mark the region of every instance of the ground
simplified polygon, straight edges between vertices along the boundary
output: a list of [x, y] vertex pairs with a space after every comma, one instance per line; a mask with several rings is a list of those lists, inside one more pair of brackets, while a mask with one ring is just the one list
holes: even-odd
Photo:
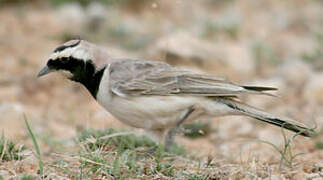
[[[223, 0], [216, 1], [208, 0], [189, 2], [182, 0], [151, 1], [147, 0], [99, 1], [92, 2], [79, 0], [21, 1], [0, 1], [0, 129], [3, 135], [0, 141], [0, 179], [36, 179], [41, 177], [49, 179], [299, 179], [320, 179], [323, 175], [323, 26], [323, 3], [318, 0], [257, 1]], [[230, 79], [240, 84], [273, 86], [278, 88], [277, 97], [251, 96], [240, 97], [243, 101], [272, 113], [293, 118], [314, 128], [318, 135], [312, 138], [305, 138], [246, 117], [222, 117], [209, 120], [197, 119], [197, 124], [184, 126], [190, 129], [198, 128], [198, 137], [180, 134], [176, 138], [178, 146], [170, 153], [163, 152], [160, 146], [154, 154], [147, 151], [155, 144], [141, 135], [146, 135], [140, 130], [129, 127], [119, 122], [95, 102], [85, 88], [58, 75], [37, 79], [36, 75], [46, 61], [50, 53], [61, 43], [78, 36], [104, 47], [112, 56], [150, 59], [162, 61], [194, 71], [212, 74]], [[41, 156], [40, 160], [31, 133], [32, 132], [39, 146]], [[29, 123], [31, 131], [26, 127], [24, 115]], [[128, 133], [136, 133], [136, 137]]]

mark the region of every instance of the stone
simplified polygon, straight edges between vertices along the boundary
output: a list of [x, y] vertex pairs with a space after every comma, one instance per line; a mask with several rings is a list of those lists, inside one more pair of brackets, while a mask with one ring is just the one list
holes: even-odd
[[87, 24], [89, 29], [93, 31], [97, 31], [103, 26], [107, 16], [106, 15], [106, 9], [104, 5], [100, 3], [96, 2], [93, 2], [89, 4], [86, 9], [87, 19]]
[[182, 32], [177, 32], [170, 35], [157, 40], [156, 44], [151, 48], [149, 53], [153, 60], [154, 59], [164, 60], [168, 63], [173, 65], [196, 66], [202, 68], [207, 68], [211, 65], [212, 67], [217, 66], [221, 66], [225, 64], [225, 58], [224, 51], [215, 45], [205, 41], [195, 38], [190, 34]]
[[255, 70], [255, 64], [250, 54], [248, 47], [245, 43], [236, 44], [236, 43], [224, 43], [211, 42], [200, 39], [191, 34], [182, 32], [177, 32], [157, 40], [156, 44], [150, 49], [148, 54], [154, 59], [165, 61], [171, 65], [188, 67], [194, 69], [197, 67], [201, 70], [212, 73], [215, 73], [219, 76], [224, 76], [231, 79], [243, 75], [242, 77], [246, 77], [247, 74], [253, 74]]
[[284, 62], [278, 70], [278, 76], [282, 77], [284, 79], [287, 86], [295, 88], [302, 88], [312, 74], [312, 71], [309, 65], [302, 61], [297, 59], [295, 60], [291, 60]]
[[225, 45], [226, 47], [226, 52], [227, 56], [226, 63], [232, 70], [232, 72], [238, 75], [241, 74], [248, 75], [246, 74], [251, 74], [255, 73], [255, 68], [256, 66], [254, 61], [252, 57], [251, 56], [248, 46], [242, 43], [240, 44], [235, 43], [233, 44], [229, 44]]
[[86, 21], [86, 15], [84, 10], [79, 3], [69, 3], [65, 5], [64, 5], [58, 9], [57, 13], [59, 18], [61, 19], [63, 24], [65, 24], [65, 30], [72, 31], [70, 32], [80, 31], [81, 27], [82, 27], [85, 25]]
[[323, 74], [321, 71], [320, 73], [316, 73], [312, 75], [309, 79], [309, 81], [305, 87], [305, 91], [304, 94], [306, 99], [312, 102], [314, 102], [323, 105]]

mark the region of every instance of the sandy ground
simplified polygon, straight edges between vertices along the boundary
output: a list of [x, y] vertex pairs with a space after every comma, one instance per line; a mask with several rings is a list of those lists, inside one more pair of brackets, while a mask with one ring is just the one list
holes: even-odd
[[[13, 5], [0, 7], [0, 129], [7, 138], [33, 149], [23, 119], [25, 113], [35, 133], [39, 137], [42, 150], [49, 160], [55, 157], [55, 152], [63, 152], [74, 146], [73, 139], [79, 130], [89, 128], [99, 129], [111, 127], [128, 129], [141, 132], [120, 123], [94, 101], [86, 89], [57, 75], [37, 79], [36, 75], [52, 50], [71, 36], [79, 35], [106, 48], [114, 56], [140, 58], [144, 57], [163, 61], [197, 71], [210, 73], [229, 78], [243, 84], [255, 84], [279, 87], [278, 98], [257, 96], [241, 98], [253, 105], [271, 112], [296, 119], [311, 126], [317, 125], [317, 131], [322, 131], [323, 121], [323, 88], [322, 53], [315, 57], [316, 52], [323, 49], [322, 37], [323, 21], [322, 3], [318, 1], [241, 1], [214, 3], [205, 0], [200, 3], [195, 2], [189, 4], [183, 1], [168, 1], [148, 3], [138, 7], [131, 5], [112, 5], [108, 7], [100, 6], [101, 10], [81, 7], [75, 4], [54, 8], [45, 3], [20, 6]], [[211, 157], [219, 163], [224, 162], [243, 168], [245, 164], [255, 164], [255, 168], [264, 168], [268, 165], [279, 180], [283, 171], [277, 169], [281, 157], [272, 147], [256, 140], [266, 140], [282, 148], [284, 143], [283, 136], [280, 129], [245, 117], [223, 117], [212, 119], [211, 125], [214, 130], [209, 136], [192, 140], [179, 136], [177, 140], [179, 144], [183, 145], [193, 154], [206, 159]], [[292, 143], [293, 153], [305, 153], [295, 159], [293, 170], [286, 168], [292, 179], [303, 179], [322, 172], [323, 162], [323, 151], [316, 144], [323, 141], [322, 132], [318, 137], [312, 138], [297, 137]], [[8, 169], [12, 165], [18, 175], [37, 171], [37, 163], [29, 159], [22, 162], [1, 162], [0, 169]], [[304, 54], [313, 58], [309, 61], [304, 60]], [[290, 137], [292, 133], [286, 133]]]

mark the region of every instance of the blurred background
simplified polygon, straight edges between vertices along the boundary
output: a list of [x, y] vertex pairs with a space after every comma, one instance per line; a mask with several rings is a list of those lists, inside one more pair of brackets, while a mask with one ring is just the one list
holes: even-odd
[[[24, 112], [39, 140], [42, 151], [50, 156], [51, 152], [66, 151], [66, 147], [74, 147], [73, 140], [79, 130], [91, 128], [100, 129], [112, 127], [138, 131], [122, 124], [110, 115], [94, 101], [85, 88], [76, 83], [72, 83], [57, 74], [40, 79], [36, 78], [37, 73], [46, 62], [49, 55], [56, 47], [68, 40], [79, 37], [104, 47], [111, 56], [148, 59], [161, 61], [195, 71], [213, 74], [230, 79], [235, 82], [247, 85], [277, 86], [279, 98], [256, 96], [241, 97], [250, 104], [273, 113], [294, 118], [312, 127], [317, 126], [317, 131], [322, 132], [323, 118], [323, 2], [319, 0], [270, 0], [202, 0], [196, 1], [174, 0], [18, 0], [0, 0], [0, 131], [11, 140], [32, 147], [32, 142], [29, 137], [23, 119]], [[249, 140], [260, 139], [281, 146], [285, 143], [280, 129], [245, 117], [221, 117], [205, 123], [209, 123], [205, 136], [192, 140], [179, 135], [177, 143], [201, 157], [213, 156], [230, 157], [235, 164], [255, 156], [258, 162], [269, 163], [279, 161], [277, 153], [269, 146]], [[294, 151], [306, 153], [297, 160], [323, 168], [323, 137], [321, 132], [318, 137], [312, 139], [297, 137], [294, 142]], [[298, 173], [311, 173], [306, 168], [302, 168]], [[24, 168], [28, 171], [34, 168]]]

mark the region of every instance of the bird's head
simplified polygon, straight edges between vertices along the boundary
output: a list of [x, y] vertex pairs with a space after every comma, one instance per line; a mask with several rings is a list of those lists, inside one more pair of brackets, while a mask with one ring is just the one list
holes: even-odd
[[70, 40], [62, 45], [57, 47], [50, 56], [45, 66], [41, 70], [38, 74], [38, 77], [43, 76], [52, 72], [56, 72], [57, 71], [66, 75], [70, 79], [76, 81], [80, 81], [86, 77], [87, 78], [91, 76], [96, 72], [103, 68], [107, 64], [109, 63], [109, 57], [102, 49], [95, 45], [84, 40]]

